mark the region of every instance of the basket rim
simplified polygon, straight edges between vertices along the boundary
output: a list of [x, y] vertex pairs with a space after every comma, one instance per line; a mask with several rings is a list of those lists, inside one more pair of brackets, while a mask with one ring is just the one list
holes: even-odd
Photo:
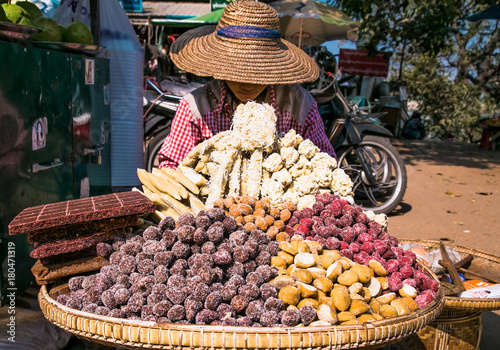
[[[500, 298], [490, 298], [486, 299], [478, 298], [469, 298], [450, 296], [444, 296], [445, 307], [450, 308], [466, 310], [491, 311], [500, 309]], [[491, 261], [500, 265], [500, 257], [482, 250], [455, 245], [452, 240], [451, 242], [445, 242], [445, 245], [452, 246], [460, 253], [464, 253], [473, 255]], [[415, 243], [422, 244], [426, 249], [430, 246], [439, 245], [441, 241], [437, 240], [406, 239], [399, 239], [399, 243]]]
[[[124, 340], [127, 346], [137, 347], [144, 347], [145, 343], [130, 343], [120, 336], [126, 333], [122, 330], [137, 327], [148, 332], [155, 331], [172, 331], [187, 334], [195, 332], [202, 335], [206, 334], [227, 336], [231, 334], [234, 336], [251, 334], [264, 337], [276, 336], [284, 339], [308, 334], [327, 334], [321, 337], [335, 337], [336, 343], [340, 334], [341, 347], [332, 347], [331, 341], [324, 341], [321, 347], [329, 346], [333, 349], [347, 349], [354, 345], [360, 345], [359, 340], [365, 337], [364, 345], [370, 346], [390, 343], [417, 332], [438, 317], [444, 306], [444, 295], [441, 287], [439, 286], [435, 299], [426, 307], [410, 314], [389, 319], [356, 325], [345, 325], [294, 327], [258, 327], [222, 326], [187, 324], [159, 323], [151, 321], [131, 320], [98, 315], [69, 308], [53, 299], [49, 293], [49, 285], [41, 285], [38, 298], [44, 316], [51, 322], [65, 330], [93, 341], [124, 345]], [[90, 320], [98, 322], [104, 330], [106, 323], [110, 323], [112, 328], [119, 327], [118, 338], [113, 331], [113, 338], [78, 330], [78, 325]], [[433, 278], [438, 279], [429, 268], [423, 267], [426, 272]], [[146, 344], [161, 349], [162, 344]], [[288, 346], [290, 350], [298, 346]], [[343, 341], [348, 338], [347, 344]], [[56, 317], [60, 314], [64, 317]], [[397, 332], [399, 327], [401, 333]]]

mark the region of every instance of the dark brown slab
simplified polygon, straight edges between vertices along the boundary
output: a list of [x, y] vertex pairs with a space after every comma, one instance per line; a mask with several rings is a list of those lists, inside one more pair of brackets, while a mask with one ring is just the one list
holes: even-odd
[[125, 216], [136, 215], [154, 211], [156, 207], [154, 203], [140, 193], [135, 191], [129, 191], [66, 201], [31, 207], [25, 209], [13, 219], [9, 225], [9, 235], [13, 235], [27, 233], [31, 233], [56, 227], [62, 227], [92, 221], [96, 221]]
[[124, 228], [130, 226], [135, 226], [139, 225], [139, 215], [132, 215], [130, 216], [126, 216], [73, 224], [62, 227], [57, 226], [28, 233], [28, 242], [33, 244], [38, 243], [52, 242], [56, 240], [90, 236], [91, 235], [96, 232], [105, 231], [110, 231]]
[[89, 248], [94, 247], [99, 243], [111, 240], [117, 237], [121, 237], [125, 236], [125, 230], [115, 230], [115, 231], [95, 233], [89, 236], [55, 241], [42, 244], [38, 246], [30, 252], [30, 256], [35, 259], [40, 259], [63, 254], [72, 253], [89, 249]]

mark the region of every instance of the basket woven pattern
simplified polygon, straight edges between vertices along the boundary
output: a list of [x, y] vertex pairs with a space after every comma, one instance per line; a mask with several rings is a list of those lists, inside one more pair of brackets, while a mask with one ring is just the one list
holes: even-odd
[[[427, 307], [412, 314], [391, 319], [359, 325], [322, 327], [291, 327], [287, 328], [261, 327], [229, 327], [173, 324], [161, 324], [153, 322], [121, 319], [96, 315], [69, 308], [55, 301], [45, 284], [40, 290], [38, 298], [41, 309], [47, 319], [56, 325], [80, 337], [102, 344], [124, 348], [167, 349], [311, 349], [350, 349], [354, 348], [377, 349], [384, 345], [395, 342], [422, 329], [436, 318], [442, 311], [444, 297], [440, 287], [436, 299]], [[438, 278], [428, 270], [426, 271], [434, 278]]]
[[473, 350], [478, 349], [481, 337], [482, 325], [481, 313], [477, 312], [460, 318], [452, 319], [437, 319], [416, 334], [414, 334], [397, 343], [383, 350], [419, 350], [423, 349], [442, 350]]
[[[443, 312], [449, 312], [449, 309], [460, 309], [469, 313], [481, 311], [490, 311], [500, 309], [500, 298], [485, 299], [473, 298], [465, 298], [449, 296], [445, 296], [445, 307]], [[483, 251], [457, 246], [453, 245], [453, 247], [463, 258], [469, 254], [473, 255], [473, 265], [477, 269], [484, 269], [485, 273], [498, 273], [500, 270], [500, 258], [496, 256]], [[430, 240], [399, 240], [401, 244], [406, 243], [413, 243], [418, 244], [429, 250], [436, 248], [439, 248], [439, 242]], [[441, 318], [444, 315], [440, 315]]]

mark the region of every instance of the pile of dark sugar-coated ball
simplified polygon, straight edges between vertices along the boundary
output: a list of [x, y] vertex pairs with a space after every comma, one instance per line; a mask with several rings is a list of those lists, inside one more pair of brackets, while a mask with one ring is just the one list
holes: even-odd
[[98, 274], [72, 277], [67, 284], [71, 292], [67, 295], [60, 295], [56, 300], [69, 307], [104, 316], [160, 322], [165, 322], [247, 326], [294, 326], [300, 323], [309, 324], [313, 319], [309, 306], [302, 310], [286, 311], [284, 303], [278, 297], [278, 291], [274, 285], [268, 282], [277, 276], [278, 271], [270, 266], [271, 257], [279, 252], [279, 242], [271, 240], [263, 231], [256, 229], [249, 232], [222, 209], [215, 207], [196, 215], [182, 214], [176, 222], [170, 217], [163, 219], [158, 225], [139, 230], [123, 238], [116, 238], [111, 244], [100, 243], [97, 249], [98, 253], [109, 258], [110, 264], [102, 268]]

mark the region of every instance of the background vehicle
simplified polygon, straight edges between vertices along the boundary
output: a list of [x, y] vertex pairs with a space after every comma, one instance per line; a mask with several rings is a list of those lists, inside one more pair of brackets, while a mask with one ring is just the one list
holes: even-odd
[[158, 84], [154, 78], [145, 77], [145, 85], [143, 93], [143, 108], [144, 112], [143, 116], [144, 124], [144, 168], [150, 172], [154, 166], [158, 166], [158, 154], [165, 139], [170, 132], [171, 124], [180, 100], [185, 95], [203, 84], [191, 83], [185, 79], [174, 77], [170, 77]]
[[355, 104], [348, 101], [340, 91], [337, 80], [331, 71], [335, 72], [335, 58], [328, 51], [320, 50], [314, 56], [320, 68], [320, 78], [315, 82], [305, 86], [317, 100], [320, 113], [325, 125], [327, 135], [337, 154], [338, 164], [350, 177], [353, 182], [354, 199], [356, 204], [367, 210], [372, 210], [376, 213], [389, 213], [397, 207], [403, 198], [406, 190], [407, 181], [406, 168], [401, 157], [390, 141], [393, 135], [390, 131], [383, 127], [375, 114], [367, 113]]

